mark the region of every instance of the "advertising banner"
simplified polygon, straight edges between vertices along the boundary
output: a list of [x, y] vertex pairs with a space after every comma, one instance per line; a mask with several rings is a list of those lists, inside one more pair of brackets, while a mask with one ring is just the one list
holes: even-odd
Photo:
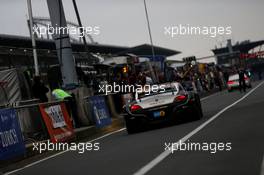
[[1, 109], [0, 112], [0, 160], [6, 160], [17, 156], [22, 155], [25, 153], [25, 146], [22, 135], [21, 130], [16, 113], [14, 109]]
[[50, 105], [40, 104], [40, 108], [41, 114], [47, 128], [50, 138], [53, 143], [61, 142], [65, 142], [75, 137], [75, 133], [74, 132], [72, 123], [64, 103], [59, 103], [61, 104]]
[[92, 115], [93, 118], [95, 122], [97, 127], [100, 128], [111, 124], [112, 121], [111, 120], [109, 111], [105, 101], [105, 98], [102, 96], [95, 96], [88, 98], [88, 103], [89, 103]]

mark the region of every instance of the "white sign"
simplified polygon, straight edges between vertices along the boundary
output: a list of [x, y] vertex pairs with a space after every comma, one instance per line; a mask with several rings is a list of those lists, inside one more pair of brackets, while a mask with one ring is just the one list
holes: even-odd
[[51, 119], [52, 120], [53, 128], [60, 128], [66, 126], [66, 122], [65, 122], [64, 118], [60, 105], [54, 105], [56, 106], [52, 106], [45, 108], [45, 111]]

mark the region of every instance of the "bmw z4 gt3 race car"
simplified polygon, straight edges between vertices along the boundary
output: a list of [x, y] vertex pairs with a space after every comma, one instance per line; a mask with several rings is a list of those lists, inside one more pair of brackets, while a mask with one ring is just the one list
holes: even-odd
[[188, 117], [194, 120], [197, 120], [203, 117], [203, 114], [199, 94], [192, 92], [187, 92], [179, 82], [173, 82], [175, 83], [170, 83], [159, 85], [160, 89], [156, 92], [142, 93], [138, 95], [137, 99], [132, 101], [128, 103], [124, 106], [124, 117], [128, 134], [136, 132], [142, 129], [147, 124], [157, 123], [165, 121], [177, 121], [177, 119], [184, 118]]

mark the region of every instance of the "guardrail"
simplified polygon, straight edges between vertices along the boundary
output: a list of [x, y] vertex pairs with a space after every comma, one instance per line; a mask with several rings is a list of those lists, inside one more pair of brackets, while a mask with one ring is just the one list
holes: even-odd
[[61, 103], [61, 101], [55, 101], [51, 102], [43, 103], [25, 104], [28, 102], [36, 102], [34, 101], [24, 101], [20, 104], [24, 104], [17, 106], [13, 107], [16, 111], [19, 121], [22, 133], [26, 142], [39, 141], [45, 140], [49, 138], [49, 135], [41, 114], [40, 110], [39, 105], [43, 104], [48, 105], [55, 105]]

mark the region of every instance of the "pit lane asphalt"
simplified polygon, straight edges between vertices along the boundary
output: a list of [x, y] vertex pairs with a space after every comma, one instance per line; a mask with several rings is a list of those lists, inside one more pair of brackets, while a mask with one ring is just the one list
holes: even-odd
[[[178, 174], [182, 175], [203, 174], [203, 175], [210, 174], [255, 175], [259, 175], [264, 152], [264, 85], [262, 85], [242, 101], [226, 111], [204, 128], [190, 138], [191, 142], [199, 143], [204, 142], [232, 142], [232, 151], [222, 151], [215, 154], [203, 151], [177, 151], [170, 155], [145, 174]], [[45, 174], [64, 174], [68, 175], [77, 174], [90, 174], [95, 175], [112, 174], [119, 175], [117, 174], [127, 175], [135, 173], [163, 152], [165, 147], [163, 143], [176, 142], [213, 116], [227, 106], [240, 99], [246, 93], [241, 93], [237, 91], [230, 93], [223, 91], [202, 101], [202, 105], [204, 114], [204, 118], [200, 120], [147, 131], [131, 135], [127, 135], [125, 130], [114, 134], [96, 141], [100, 143], [100, 151], [85, 152], [83, 155], [76, 152], [68, 152], [38, 163], [30, 165], [18, 171], [13, 172], [12, 174], [26, 175]]]

